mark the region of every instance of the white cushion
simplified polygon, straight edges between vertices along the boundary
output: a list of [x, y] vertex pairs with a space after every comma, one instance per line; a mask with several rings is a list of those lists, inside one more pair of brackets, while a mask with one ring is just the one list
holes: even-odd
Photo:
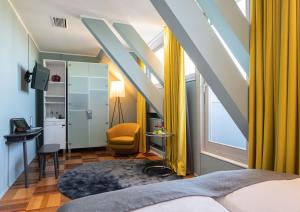
[[224, 206], [230, 211], [235, 212], [235, 211], [242, 212], [300, 212], [300, 178], [292, 180], [269, 181], [242, 188], [224, 197], [219, 199], [220, 203]]

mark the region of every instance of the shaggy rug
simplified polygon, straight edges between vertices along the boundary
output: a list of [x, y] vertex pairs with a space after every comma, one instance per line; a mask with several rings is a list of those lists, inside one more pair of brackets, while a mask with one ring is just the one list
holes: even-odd
[[133, 186], [142, 185], [178, 179], [182, 179], [179, 176], [173, 175], [166, 177], [150, 176], [144, 173], [143, 172], [143, 168], [153, 162], [148, 160], [136, 159], [124, 159], [122, 160], [111, 160], [88, 164], [80, 166], [68, 171], [59, 178], [58, 187], [61, 193], [72, 199], [76, 199], [90, 195], [122, 189], [127, 188]]

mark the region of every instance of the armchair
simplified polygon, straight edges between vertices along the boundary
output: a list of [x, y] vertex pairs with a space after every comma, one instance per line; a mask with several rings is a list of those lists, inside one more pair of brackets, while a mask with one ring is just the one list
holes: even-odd
[[107, 129], [107, 134], [108, 146], [117, 154], [133, 154], [138, 152], [139, 148], [139, 135], [140, 127], [138, 124], [134, 123], [122, 123], [124, 124], [119, 124], [114, 126], [108, 130]]

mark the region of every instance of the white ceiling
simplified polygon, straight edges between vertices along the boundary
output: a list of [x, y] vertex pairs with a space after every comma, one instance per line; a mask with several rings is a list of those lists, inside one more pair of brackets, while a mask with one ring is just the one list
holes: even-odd
[[[151, 4], [149, 0], [12, 0], [12, 2], [28, 30], [39, 47], [41, 51], [97, 56], [101, 46], [98, 43], [83, 25], [80, 19], [80, 15], [99, 18], [105, 18], [110, 22], [114, 21], [132, 24], [147, 43], [156, 36], [162, 29], [163, 21]], [[51, 21], [52, 16], [67, 18], [68, 29], [53, 28]]]

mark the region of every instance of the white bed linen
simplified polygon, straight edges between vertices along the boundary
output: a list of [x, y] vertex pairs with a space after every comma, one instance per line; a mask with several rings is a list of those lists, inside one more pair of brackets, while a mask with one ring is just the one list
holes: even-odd
[[242, 188], [224, 197], [219, 199], [219, 200], [228, 210], [233, 212], [237, 211], [242, 212], [300, 212], [300, 178], [296, 178], [298, 179], [291, 180], [269, 181]]
[[209, 197], [197, 196], [186, 197], [161, 203], [148, 206], [134, 211], [137, 212], [180, 212], [184, 211], [191, 212], [229, 212], [227, 211], [236, 212], [300, 212], [300, 178], [292, 180], [287, 180], [269, 181], [242, 188], [224, 197], [217, 199], [221, 204]]
[[159, 211], [166, 212], [229, 212], [223, 206], [213, 199], [208, 197], [198, 196], [193, 196], [189, 197], [186, 197], [161, 203], [148, 206], [134, 211], [137, 212], [161, 212]]

